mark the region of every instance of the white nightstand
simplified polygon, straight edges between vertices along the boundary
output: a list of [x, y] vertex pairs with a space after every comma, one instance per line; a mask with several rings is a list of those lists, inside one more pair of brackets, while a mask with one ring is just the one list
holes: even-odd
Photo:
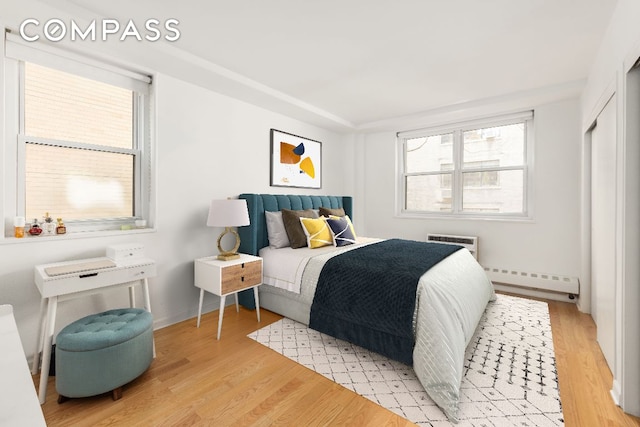
[[240, 254], [240, 259], [226, 261], [220, 260], [215, 256], [196, 259], [194, 264], [195, 272], [195, 286], [201, 288], [199, 302], [197, 325], [199, 328], [203, 301], [204, 291], [212, 293], [220, 297], [219, 320], [218, 326], [217, 339], [220, 339], [226, 296], [230, 294], [235, 294], [236, 310], [239, 311], [237, 292], [253, 287], [258, 323], [260, 319], [260, 313], [258, 293], [258, 287], [262, 282], [262, 258], [244, 254]]

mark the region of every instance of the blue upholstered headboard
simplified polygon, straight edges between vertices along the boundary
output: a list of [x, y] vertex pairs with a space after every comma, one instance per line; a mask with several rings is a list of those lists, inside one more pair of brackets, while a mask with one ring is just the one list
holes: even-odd
[[353, 219], [353, 210], [352, 197], [348, 196], [291, 195], [255, 194], [240, 194], [239, 199], [246, 199], [249, 213], [250, 225], [237, 228], [241, 241], [239, 252], [257, 256], [260, 249], [269, 245], [267, 233], [266, 220], [264, 213], [266, 211], [278, 211], [284, 208], [293, 210], [310, 209], [317, 209], [321, 207], [334, 208], [343, 208], [346, 214]]

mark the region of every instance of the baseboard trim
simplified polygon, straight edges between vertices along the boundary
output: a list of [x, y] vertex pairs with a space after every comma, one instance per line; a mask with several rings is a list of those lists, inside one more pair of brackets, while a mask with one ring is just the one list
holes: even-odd
[[612, 399], [617, 406], [621, 406], [620, 405], [621, 387], [619, 381], [618, 381], [614, 379], [613, 383], [612, 388], [610, 391], [610, 396], [611, 394]]

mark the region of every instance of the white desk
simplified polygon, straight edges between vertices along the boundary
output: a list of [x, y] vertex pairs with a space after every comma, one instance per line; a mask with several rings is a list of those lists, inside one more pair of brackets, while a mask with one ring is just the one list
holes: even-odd
[[70, 266], [81, 263], [97, 262], [108, 258], [98, 258], [79, 260], [36, 266], [35, 271], [35, 283], [42, 296], [40, 311], [40, 328], [32, 365], [32, 374], [37, 374], [40, 355], [42, 353], [42, 362], [39, 389], [39, 399], [41, 404], [45, 402], [51, 355], [51, 350], [58, 302], [83, 296], [99, 293], [108, 288], [121, 287], [129, 287], [130, 307], [135, 307], [134, 288], [135, 284], [142, 284], [144, 307], [147, 311], [151, 311], [147, 279], [156, 275], [156, 264], [152, 259], [139, 257], [118, 261], [115, 266], [111, 267], [53, 276], [48, 275], [46, 270], [52, 268]]
[[2, 344], [2, 351], [0, 351], [0, 375], [3, 385], [0, 389], [0, 426], [47, 426], [41, 409], [38, 403], [36, 391], [31, 377], [23, 348], [18, 332], [11, 305], [0, 305], [0, 340]]

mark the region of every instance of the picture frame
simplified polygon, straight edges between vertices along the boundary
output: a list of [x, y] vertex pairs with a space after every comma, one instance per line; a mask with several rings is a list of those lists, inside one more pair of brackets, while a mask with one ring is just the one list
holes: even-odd
[[270, 185], [276, 187], [286, 187], [320, 189], [322, 181], [322, 143], [314, 140], [275, 129], [270, 129], [271, 154]]

